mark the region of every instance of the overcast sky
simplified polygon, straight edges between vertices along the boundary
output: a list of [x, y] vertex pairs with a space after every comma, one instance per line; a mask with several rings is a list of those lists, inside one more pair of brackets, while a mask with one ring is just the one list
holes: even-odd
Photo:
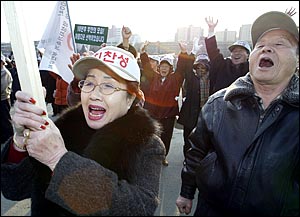
[[[205, 29], [205, 34], [207, 34], [207, 25], [204, 18], [210, 16], [219, 21], [215, 31], [222, 31], [225, 29], [238, 32], [242, 24], [252, 24], [255, 19], [262, 14], [268, 11], [274, 10], [283, 12], [288, 8], [295, 7], [297, 14], [292, 16], [299, 27], [299, 1], [239, 1], [235, 2], [231, 1], [176, 1], [172, 2], [166, 1], [139, 1], [135, 2], [131, 1], [68, 1], [69, 9], [73, 30], [75, 24], [102, 26], [110, 27], [115, 24], [116, 27], [129, 26], [133, 33], [139, 34], [143, 41], [173, 41], [177, 28], [192, 25], [197, 27], [199, 26]], [[26, 24], [32, 40], [40, 40], [53, 11], [56, 1], [27, 1], [23, 2], [19, 2], [22, 6]], [[1, 42], [10, 42], [8, 30], [4, 11], [1, 0]]]

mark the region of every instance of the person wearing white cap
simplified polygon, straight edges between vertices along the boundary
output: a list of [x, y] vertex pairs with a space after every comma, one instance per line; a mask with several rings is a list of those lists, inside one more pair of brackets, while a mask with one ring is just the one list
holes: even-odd
[[[78, 87], [78, 78], [74, 77], [67, 89], [67, 103], [69, 106], [73, 106], [80, 102], [80, 90]], [[134, 58], [137, 58], [137, 52], [134, 46], [132, 46], [129, 42], [130, 37], [132, 36], [132, 32], [130, 28], [128, 27], [123, 26], [122, 29], [122, 41], [121, 43], [117, 45], [117, 47], [125, 50], [133, 54]], [[72, 64], [69, 64], [68, 67], [72, 70], [73, 65], [76, 61], [80, 59], [81, 55], [78, 53], [74, 53], [70, 58]], [[93, 55], [94, 51], [83, 52], [82, 56], [88, 56]], [[107, 46], [106, 43], [102, 43], [104, 44], [101, 44], [101, 48]], [[144, 101], [140, 101], [141, 105]]]
[[160, 57], [157, 55], [149, 55], [149, 58], [152, 69], [157, 72], [158, 71], [158, 67], [160, 62]]
[[296, 72], [299, 65], [299, 30], [292, 17], [280, 11], [270, 11], [259, 16], [252, 25], [251, 36], [254, 48], [249, 57], [249, 73], [239, 78], [228, 87], [212, 95], [202, 109], [197, 126], [189, 138], [193, 146], [187, 153], [181, 176], [182, 183], [180, 194], [176, 202], [180, 213], [191, 213], [195, 191], [199, 191], [197, 204], [194, 215], [209, 216], [299, 216], [299, 173], [300, 169], [299, 158], [300, 154], [299, 135], [299, 77]]
[[158, 122], [151, 117], [146, 110], [134, 103], [143, 97], [139, 87], [140, 79], [140, 70], [136, 60], [132, 54], [121, 48], [107, 46], [97, 51], [93, 56], [84, 57], [74, 63], [73, 72], [79, 81], [79, 87], [81, 91], [81, 103], [74, 107], [67, 110], [53, 124], [52, 120], [41, 117], [44, 113], [43, 109], [34, 104], [34, 98], [25, 92], [17, 92], [17, 101], [15, 105], [15, 113], [13, 117], [15, 132], [13, 139], [6, 143], [2, 151], [1, 178], [1, 184], [3, 196], [9, 199], [20, 200], [31, 197], [31, 215], [44, 215], [63, 216], [67, 215], [124, 216], [143, 216], [154, 215], [158, 203], [160, 174], [165, 151], [164, 146], [159, 137], [161, 130]]
[[146, 49], [149, 43], [147, 42], [142, 45], [140, 59], [141, 57], [142, 66], [143, 70], [142, 72], [146, 80], [148, 86], [147, 87], [146, 102], [145, 100], [144, 108], [148, 110], [150, 114], [162, 124], [163, 131], [161, 137], [166, 149], [165, 159], [161, 162], [165, 166], [169, 165], [167, 158], [170, 148], [171, 141], [175, 123], [176, 117], [179, 113], [179, 109], [178, 104], [176, 98], [179, 94], [180, 88], [182, 85], [184, 77], [184, 70], [179, 69], [183, 67], [176, 67], [175, 73], [173, 70], [173, 60], [168, 56], [164, 56], [160, 61], [159, 67], [157, 72], [151, 67], [149, 58]]
[[209, 95], [209, 84], [210, 86], [209, 77], [209, 71], [210, 67], [209, 60], [207, 54], [197, 53], [195, 57], [192, 51], [191, 54], [180, 55], [179, 58], [186, 58], [183, 60], [179, 59], [178, 61], [185, 61], [185, 78], [183, 88], [184, 92], [183, 96], [185, 99], [182, 104], [177, 122], [183, 126], [183, 135], [184, 139], [183, 152], [185, 158], [186, 153], [191, 147], [188, 137], [196, 125], [198, 119], [199, 113], [204, 105], [208, 99]]
[[[150, 93], [150, 87], [151, 83], [149, 79], [147, 79], [147, 76], [152, 74], [155, 73], [159, 74], [158, 69], [158, 68], [160, 61], [160, 57], [157, 55], [149, 55], [145, 53], [145, 50], [148, 45], [149, 45], [149, 41], [145, 41], [142, 45], [140, 50], [143, 57], [142, 59], [140, 58], [141, 78], [141, 88], [144, 94], [145, 100], [144, 104], [144, 108], [147, 108], [148, 106], [148, 97], [151, 96]], [[147, 57], [149, 58], [145, 58], [145, 55], [149, 56]], [[147, 70], [149, 71], [144, 71]]]
[[219, 21], [214, 22], [212, 17], [204, 18], [209, 27], [208, 32], [208, 36], [205, 40], [207, 51], [210, 61], [211, 66], [210, 73], [210, 95], [214, 93], [223, 88], [227, 87], [234, 81], [238, 78], [245, 75], [249, 70], [249, 65], [248, 58], [251, 51], [251, 48], [248, 42], [239, 40], [234, 43], [227, 48], [230, 50], [230, 57], [224, 58], [223, 54], [222, 54], [217, 46], [216, 36], [214, 34], [214, 30]]
[[8, 140], [13, 134], [13, 130], [11, 122], [11, 117], [10, 113], [11, 105], [10, 98], [12, 90], [12, 84], [13, 80], [11, 74], [7, 68], [4, 66], [8, 64], [6, 62], [6, 58], [1, 52], [1, 107], [0, 111], [1, 115], [1, 144], [2, 144]]

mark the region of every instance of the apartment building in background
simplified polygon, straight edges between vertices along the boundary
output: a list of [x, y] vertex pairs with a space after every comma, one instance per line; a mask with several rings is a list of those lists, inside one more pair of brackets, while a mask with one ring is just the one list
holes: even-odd
[[[159, 54], [172, 53], [179, 54], [180, 50], [177, 42], [184, 41], [188, 43], [188, 49], [190, 52], [193, 46], [193, 42], [194, 38], [200, 38], [200, 43], [204, 44], [204, 39], [206, 36], [202, 27], [197, 27], [190, 25], [190, 26], [177, 28], [177, 30], [174, 34], [174, 41], [160, 42], [162, 41], [153, 42], [148, 46], [147, 51], [150, 54]], [[231, 44], [237, 40], [247, 40], [251, 45], [250, 29], [251, 31], [251, 24], [246, 24], [241, 26], [239, 32], [233, 31], [226, 29], [223, 31], [219, 31], [215, 32], [216, 37], [219, 48], [222, 54], [226, 57], [230, 55], [228, 48]], [[108, 34], [107, 45], [115, 46], [122, 42], [122, 27], [118, 27], [113, 25], [109, 29]], [[130, 43], [137, 49], [138, 53], [142, 44], [142, 43], [140, 34], [136, 33], [130, 38]], [[80, 44], [76, 44], [77, 52], [82, 52], [86, 50], [90, 50], [95, 52], [101, 47], [97, 46], [88, 46]], [[10, 43], [1, 43], [1, 51], [5, 56], [9, 55], [12, 49]], [[36, 40], [34, 43], [35, 47], [40, 43]]]

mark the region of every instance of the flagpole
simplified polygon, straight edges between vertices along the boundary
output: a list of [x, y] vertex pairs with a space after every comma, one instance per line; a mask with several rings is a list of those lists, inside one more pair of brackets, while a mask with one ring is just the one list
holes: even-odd
[[20, 2], [8, 1], [4, 1], [3, 4], [10, 37], [12, 49], [14, 54], [15, 61], [18, 69], [18, 74], [21, 87], [22, 91], [26, 92], [32, 95], [37, 102], [37, 104], [43, 108], [46, 113], [47, 109], [45, 101], [45, 97], [43, 93], [43, 89], [37, 62], [36, 54], [33, 41], [30, 37], [30, 33], [27, 31], [28, 29], [24, 20], [24, 17]]
[[71, 20], [69, 10], [68, 1], [66, 1], [66, 5], [68, 13], [69, 17], [68, 15], [69, 19], [69, 23], [71, 31], [72, 37], [72, 41], [74, 49], [74, 53], [77, 53], [77, 50], [75, 45], [74, 36], [72, 28]]

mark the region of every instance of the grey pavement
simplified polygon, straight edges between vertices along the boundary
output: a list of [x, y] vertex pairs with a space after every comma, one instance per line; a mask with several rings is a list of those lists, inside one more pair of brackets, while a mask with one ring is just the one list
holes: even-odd
[[[180, 177], [183, 161], [183, 131], [178, 123], [174, 130], [169, 153], [167, 157], [169, 164], [167, 167], [163, 166], [160, 183], [160, 203], [155, 213], [155, 216], [187, 216], [184, 214], [180, 214], [177, 208], [175, 203], [180, 191], [181, 183], [181, 175]], [[193, 208], [191, 213], [188, 215], [190, 216], [193, 214], [194, 208], [196, 204], [193, 204]]]

